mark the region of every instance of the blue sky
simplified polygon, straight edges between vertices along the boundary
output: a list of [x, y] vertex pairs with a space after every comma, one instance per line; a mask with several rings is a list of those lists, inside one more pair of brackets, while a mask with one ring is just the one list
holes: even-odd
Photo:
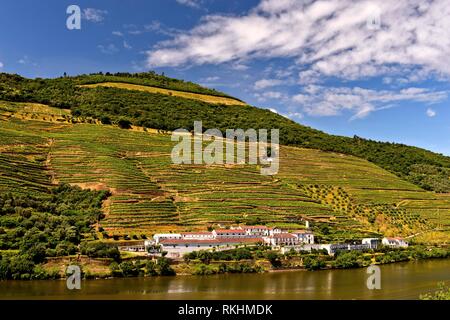
[[[317, 1], [309, 0], [219, 0], [49, 1], [17, 1], [2, 2], [0, 13], [0, 71], [20, 74], [29, 77], [56, 77], [66, 72], [71, 75], [101, 71], [144, 71], [152, 69], [170, 76], [193, 81], [231, 94], [257, 106], [270, 109], [303, 124], [335, 134], [406, 143], [450, 155], [449, 65], [450, 47], [450, 10], [446, 0], [405, 0], [394, 3], [380, 0], [366, 1], [338, 0]], [[66, 8], [74, 3], [82, 10], [81, 30], [68, 30], [66, 26]]]

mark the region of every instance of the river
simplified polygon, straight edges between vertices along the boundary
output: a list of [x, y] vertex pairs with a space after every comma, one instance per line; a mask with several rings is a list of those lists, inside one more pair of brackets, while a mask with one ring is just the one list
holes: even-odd
[[450, 283], [450, 259], [444, 259], [390, 264], [381, 266], [381, 290], [368, 290], [366, 284], [368, 276], [365, 268], [342, 270], [328, 270], [312, 272], [304, 271], [285, 271], [260, 274], [240, 274], [205, 276], [186, 276], [95, 280], [86, 280], [82, 282], [80, 290], [68, 290], [65, 281], [61, 280], [29, 281], [6, 281], [0, 282], [0, 299], [321, 299], [418, 299], [419, 295], [426, 292], [435, 290], [438, 282]]

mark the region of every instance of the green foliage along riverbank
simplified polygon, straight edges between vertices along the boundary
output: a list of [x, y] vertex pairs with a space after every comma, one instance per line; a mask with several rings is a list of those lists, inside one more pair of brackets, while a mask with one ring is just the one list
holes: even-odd
[[435, 292], [431, 293], [427, 293], [420, 296], [421, 301], [422, 300], [450, 300], [450, 287], [445, 285], [445, 283], [439, 283], [438, 288]]
[[106, 191], [95, 191], [85, 190], [67, 185], [61, 185], [50, 189], [48, 193], [31, 192], [20, 194], [9, 192], [0, 194], [0, 250], [7, 253], [12, 251], [16, 254], [2, 254], [0, 262], [0, 279], [28, 279], [36, 277], [43, 277], [41, 270], [37, 266], [45, 261], [47, 257], [57, 257], [73, 255], [79, 252], [78, 246], [83, 239], [88, 239], [95, 236], [93, 225], [103, 217], [101, 210], [102, 203], [110, 194]]
[[396, 249], [384, 247], [377, 250], [357, 251], [343, 251], [339, 252], [333, 256], [329, 256], [326, 252], [319, 251], [307, 252], [299, 252], [291, 251], [285, 254], [281, 254], [264, 246], [257, 246], [259, 247], [242, 248], [218, 252], [201, 251], [189, 253], [184, 256], [185, 265], [182, 269], [187, 270], [193, 274], [198, 275], [206, 275], [226, 273], [249, 273], [262, 272], [270, 270], [305, 269], [311, 271], [323, 269], [344, 269], [366, 267], [372, 264], [383, 264], [407, 261], [413, 261], [427, 259], [441, 259], [450, 258], [450, 249], [446, 248], [415, 246], [404, 249]]

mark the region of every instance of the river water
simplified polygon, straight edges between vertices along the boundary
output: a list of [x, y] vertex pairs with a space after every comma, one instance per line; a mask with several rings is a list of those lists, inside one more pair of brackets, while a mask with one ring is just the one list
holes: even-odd
[[366, 269], [330, 270], [310, 272], [306, 271], [287, 271], [258, 274], [240, 274], [205, 276], [188, 276], [91, 280], [82, 281], [81, 290], [68, 290], [65, 281], [61, 280], [29, 281], [6, 281], [0, 282], [0, 299], [156, 299], [299, 299], [418, 299], [420, 294], [435, 290], [438, 282], [445, 282], [450, 285], [450, 259], [389, 264], [381, 266], [381, 290], [369, 290], [366, 285], [368, 276]]

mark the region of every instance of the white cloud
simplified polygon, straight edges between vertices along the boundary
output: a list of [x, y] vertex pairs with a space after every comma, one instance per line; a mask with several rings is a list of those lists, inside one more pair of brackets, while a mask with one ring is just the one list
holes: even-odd
[[176, 2], [182, 5], [184, 5], [193, 8], [200, 8], [200, 3], [203, 1], [199, 0], [176, 0]]
[[17, 61], [18, 63], [23, 65], [34, 66], [34, 67], [38, 66], [38, 64], [30, 59], [27, 55], [25, 55]]
[[435, 117], [436, 115], [436, 113], [433, 109], [429, 108], [426, 110], [426, 115], [429, 117]]
[[439, 102], [447, 98], [449, 92], [443, 91], [435, 91], [427, 89], [413, 87], [396, 91], [388, 90], [374, 90], [357, 87], [350, 88], [348, 87], [336, 87], [310, 86], [306, 87], [302, 92], [292, 97], [292, 101], [295, 103], [306, 113], [313, 116], [333, 116], [341, 114], [344, 110], [352, 113], [352, 119], [363, 118], [375, 111], [393, 107], [398, 103], [407, 101], [410, 102], [421, 102], [431, 104]]
[[28, 56], [26, 55], [24, 56], [17, 61], [20, 64], [24, 64], [22, 65], [29, 64], [31, 62]]
[[208, 77], [203, 80], [207, 82], [212, 82], [220, 80], [220, 77], [216, 76], [210, 76], [212, 77]]
[[83, 18], [88, 21], [96, 23], [102, 22], [105, 18], [105, 17], [108, 13], [108, 11], [104, 10], [97, 9], [93, 8], [87, 8], [83, 10], [82, 17]]
[[254, 87], [255, 90], [261, 90], [270, 87], [276, 86], [282, 84], [282, 81], [277, 79], [262, 79], [255, 82]]
[[113, 44], [108, 44], [110, 45], [99, 45], [97, 46], [100, 51], [105, 54], [113, 54], [119, 51], [117, 47]]
[[289, 118], [294, 119], [302, 119], [304, 115], [299, 112], [288, 112], [286, 116]]
[[234, 63], [231, 65], [231, 69], [238, 71], [244, 71], [246, 70], [250, 68], [246, 65], [242, 63]]
[[116, 36], [123, 37], [123, 33], [119, 31], [113, 31], [112, 34]]
[[126, 49], [132, 49], [132, 46], [128, 44], [128, 42], [124, 40], [123, 43], [123, 47]]
[[132, 30], [128, 31], [129, 34], [134, 35], [139, 35], [143, 33], [143, 31], [141, 30]]
[[272, 99], [281, 99], [283, 96], [284, 95], [280, 92], [274, 91], [263, 92], [264, 97]]
[[288, 96], [285, 94], [281, 92], [275, 91], [265, 91], [261, 93], [255, 93], [254, 95], [258, 102], [264, 102], [268, 100], [268, 99], [277, 100], [281, 100], [286, 101], [288, 100]]
[[3, 68], [4, 66], [4, 65], [1, 61], [0, 63], [0, 68]]
[[166, 36], [173, 37], [177, 36], [177, 35], [182, 33], [183, 31], [179, 29], [171, 27], [169, 27], [163, 24], [159, 21], [157, 20], [153, 20], [150, 24], [144, 25], [144, 32], [153, 32], [161, 34]]
[[[147, 62], [148, 66], [177, 66], [187, 64], [217, 64], [236, 61], [246, 61], [256, 58], [293, 58], [303, 71], [300, 75], [300, 81], [304, 83], [316, 82], [325, 76], [333, 76], [351, 80], [381, 75], [400, 74], [410, 82], [431, 75], [450, 76], [450, 66], [447, 62], [450, 52], [450, 7], [447, 0], [422, 1], [418, 0], [387, 1], [383, 0], [362, 1], [344, 0], [301, 1], [291, 0], [263, 0], [257, 7], [245, 14], [237, 16], [221, 15], [210, 15], [203, 18], [198, 26], [187, 32], [174, 36], [172, 40], [160, 43], [152, 50], [147, 52], [148, 57]], [[367, 28], [367, 21], [378, 11], [380, 12], [381, 24], [380, 29]]]

